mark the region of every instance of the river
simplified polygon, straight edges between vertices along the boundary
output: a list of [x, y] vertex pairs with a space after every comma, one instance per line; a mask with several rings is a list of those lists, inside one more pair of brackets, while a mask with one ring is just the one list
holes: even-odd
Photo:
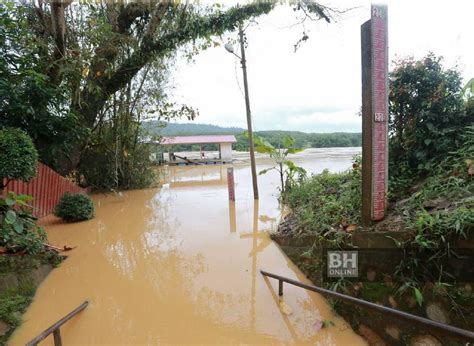
[[[168, 168], [162, 188], [94, 195], [96, 218], [87, 222], [64, 224], [52, 216], [42, 220], [52, 244], [77, 247], [68, 253], [68, 258], [39, 286], [34, 300], [23, 317], [24, 323], [11, 338], [10, 345], [22, 345], [84, 301], [89, 300], [91, 305], [61, 329], [64, 344], [276, 344], [365, 345], [364, 341], [354, 333], [348, 324], [333, 313], [328, 303], [321, 296], [286, 284], [282, 304], [277, 297], [278, 283], [261, 277], [260, 269], [308, 282], [304, 276], [269, 238], [268, 232], [276, 228], [280, 214], [277, 198], [279, 179], [275, 171], [259, 177], [260, 202], [253, 202], [250, 171], [245, 154], [237, 154], [234, 168], [236, 195], [236, 203], [228, 202], [226, 166], [197, 166]], [[340, 171], [350, 167], [352, 158], [361, 148], [340, 148], [336, 149], [309, 149], [292, 157], [295, 162], [314, 173], [326, 168], [332, 171]], [[258, 157], [258, 170], [269, 167], [270, 160]], [[321, 321], [332, 321], [335, 325], [321, 329]], [[51, 337], [43, 344], [53, 344]]]

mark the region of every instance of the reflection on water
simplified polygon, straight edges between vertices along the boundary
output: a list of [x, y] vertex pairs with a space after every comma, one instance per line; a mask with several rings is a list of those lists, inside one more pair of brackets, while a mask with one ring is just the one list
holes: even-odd
[[[43, 220], [52, 244], [77, 246], [59, 268], [51, 273], [38, 290], [35, 300], [24, 316], [25, 322], [10, 341], [13, 346], [23, 344], [86, 299], [91, 300], [91, 305], [61, 330], [65, 344], [237, 344], [263, 344], [274, 343], [358, 345], [364, 343], [344, 321], [333, 315], [326, 301], [319, 296], [296, 287], [285, 286], [284, 302], [294, 311], [290, 316], [280, 312], [276, 281], [264, 279], [258, 272], [263, 269], [303, 281], [308, 281], [270, 239], [267, 232], [276, 227], [280, 213], [277, 197], [278, 176], [271, 174], [259, 176], [260, 201], [255, 204], [252, 198], [250, 171], [247, 165], [239, 164], [234, 167], [236, 190], [236, 202], [228, 202], [226, 167], [216, 166], [172, 167], [168, 173], [168, 181], [162, 188], [94, 196], [98, 212], [95, 220], [74, 224], [64, 224], [53, 218]], [[299, 158], [305, 168], [317, 172], [326, 167], [337, 171], [349, 167], [352, 152], [340, 153], [330, 166], [315, 162], [312, 153], [305, 164], [304, 158]], [[317, 324], [326, 318], [334, 321], [336, 326], [318, 331]], [[259, 170], [271, 163], [259, 159]]]

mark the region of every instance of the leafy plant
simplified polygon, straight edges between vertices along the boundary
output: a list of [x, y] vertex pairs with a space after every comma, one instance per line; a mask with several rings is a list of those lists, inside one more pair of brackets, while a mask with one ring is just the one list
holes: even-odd
[[11, 180], [19, 180], [28, 181], [36, 175], [36, 170], [38, 155], [35, 147], [31, 139], [26, 133], [19, 129], [13, 128], [5, 128], [0, 130], [0, 194], [4, 187], [4, 179]]
[[397, 214], [403, 216], [407, 230], [413, 230], [413, 238], [401, 245], [408, 250], [410, 255], [401, 262], [397, 270], [397, 277], [402, 281], [411, 280], [413, 288], [427, 279], [440, 282], [453, 280], [453, 275], [441, 264], [456, 256], [456, 249], [451, 245], [458, 240], [467, 238], [474, 228], [474, 171], [472, 167], [474, 156], [474, 125], [467, 128], [461, 138], [463, 144], [459, 149], [449, 154], [442, 160], [438, 162], [437, 168], [432, 171], [430, 176], [426, 178], [419, 188], [396, 209]]
[[[300, 148], [318, 148], [341, 147], [360, 147], [362, 144], [362, 137], [361, 133], [349, 133], [345, 132], [337, 133], [307, 133], [296, 131], [288, 131], [270, 130], [268, 131], [256, 131], [254, 134], [267, 141], [275, 147], [279, 147], [281, 144], [281, 139], [286, 136], [289, 136], [294, 139], [295, 147]], [[237, 142], [235, 145], [235, 150], [240, 151], [248, 151], [248, 141], [243, 132], [239, 133], [241, 131], [235, 131], [231, 133], [236, 135]], [[225, 133], [226, 129], [222, 128], [220, 133]], [[207, 134], [205, 129], [204, 132], [196, 133], [197, 134]], [[162, 131], [167, 135], [167, 130]], [[180, 134], [189, 134], [187, 133], [177, 133]]]
[[330, 240], [342, 240], [339, 234], [346, 234], [350, 227], [360, 223], [361, 193], [361, 182], [360, 157], [356, 157], [352, 169], [341, 173], [331, 173], [326, 170], [294, 185], [288, 192], [285, 197], [285, 202], [297, 216], [299, 225], [307, 232], [320, 234]]
[[46, 234], [43, 228], [36, 224], [37, 218], [32, 215], [32, 206], [28, 203], [32, 200], [32, 196], [22, 195], [17, 195], [13, 192], [9, 192], [6, 196], [0, 196], [0, 245], [4, 247], [11, 252], [25, 251], [31, 254], [37, 254], [45, 248], [43, 244], [46, 240]]
[[[467, 112], [464, 104], [460, 73], [455, 69], [446, 69], [442, 64], [442, 59], [431, 53], [420, 60], [408, 59], [398, 60], [395, 68], [390, 74], [390, 121], [389, 125], [390, 141], [390, 172], [392, 180], [409, 175], [408, 180], [426, 176], [446, 154], [461, 147], [462, 141], [461, 137], [466, 127], [474, 122], [474, 115]], [[396, 192], [400, 185], [391, 190]]]
[[94, 211], [95, 211], [93, 202], [90, 197], [84, 194], [77, 194], [65, 193], [56, 207], [54, 212], [57, 217], [59, 217], [68, 222], [72, 222], [83, 221], [91, 219], [94, 217]]
[[[254, 136], [254, 140], [255, 150], [260, 153], [268, 154], [275, 162], [275, 166], [260, 171], [259, 174], [265, 174], [272, 170], [276, 170], [280, 174], [281, 193], [283, 194], [293, 186], [298, 181], [302, 181], [306, 176], [306, 172], [303, 168], [296, 165], [291, 161], [287, 159], [287, 155], [297, 153], [303, 150], [303, 149], [295, 147], [294, 139], [292, 137], [288, 136], [283, 137], [280, 146], [276, 147], [271, 144], [267, 141], [258, 136]], [[244, 135], [248, 136], [247, 131]]]

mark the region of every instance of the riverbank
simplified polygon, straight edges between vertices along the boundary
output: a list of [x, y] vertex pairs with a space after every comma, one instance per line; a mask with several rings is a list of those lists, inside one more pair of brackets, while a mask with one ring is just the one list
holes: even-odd
[[[359, 162], [355, 162], [352, 169], [344, 173], [336, 174], [325, 172], [309, 179], [295, 188], [282, 198], [292, 210], [280, 224], [278, 231], [271, 236], [314, 284], [334, 289], [359, 298], [469, 330], [474, 326], [474, 297], [471, 284], [474, 278], [473, 264], [474, 188], [472, 161], [466, 156], [473, 153], [462, 150], [443, 161], [425, 180], [412, 185], [406, 192], [398, 191], [392, 195], [399, 198], [392, 198], [385, 220], [367, 227], [360, 224], [361, 179]], [[389, 344], [412, 344], [424, 338], [435, 344], [457, 343], [445, 337], [434, 339], [433, 330], [424, 330], [342, 304], [335, 304], [336, 311], [350, 322], [354, 329], [369, 340], [383, 340]], [[326, 269], [326, 262], [323, 256], [325, 248], [337, 248], [357, 250], [359, 254], [359, 274], [357, 279], [329, 280], [322, 275]]]
[[50, 252], [35, 256], [31, 255], [0, 255], [0, 345], [5, 345], [10, 336], [21, 323], [22, 315], [33, 300], [37, 288], [47, 276], [62, 260], [55, 252]]

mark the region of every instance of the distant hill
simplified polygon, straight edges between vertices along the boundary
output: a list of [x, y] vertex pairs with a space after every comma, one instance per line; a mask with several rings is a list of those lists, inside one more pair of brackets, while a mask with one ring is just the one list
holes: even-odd
[[169, 123], [158, 121], [149, 121], [143, 123], [145, 129], [153, 134], [156, 134], [166, 136], [189, 135], [199, 135], [222, 134], [234, 134], [234, 135], [242, 133], [244, 129], [236, 127], [222, 127], [214, 125], [209, 124], [189, 123]]
[[[270, 142], [274, 146], [279, 147], [283, 136], [291, 136], [295, 141], [296, 146], [302, 148], [346, 147], [360, 147], [362, 143], [362, 138], [361, 133], [349, 133], [345, 132], [327, 133], [306, 133], [298, 131], [290, 131], [271, 130], [267, 131], [256, 131], [255, 134]], [[237, 142], [233, 148], [242, 151], [248, 150], [247, 140], [243, 135], [245, 129], [236, 127], [223, 127], [209, 124], [189, 123], [184, 124], [180, 123], [169, 123], [158, 121], [149, 121], [142, 124], [148, 133], [155, 135], [167, 136], [188, 135], [236, 134]], [[182, 150], [186, 150], [190, 148], [183, 146]], [[211, 144], [207, 150], [211, 150]]]

